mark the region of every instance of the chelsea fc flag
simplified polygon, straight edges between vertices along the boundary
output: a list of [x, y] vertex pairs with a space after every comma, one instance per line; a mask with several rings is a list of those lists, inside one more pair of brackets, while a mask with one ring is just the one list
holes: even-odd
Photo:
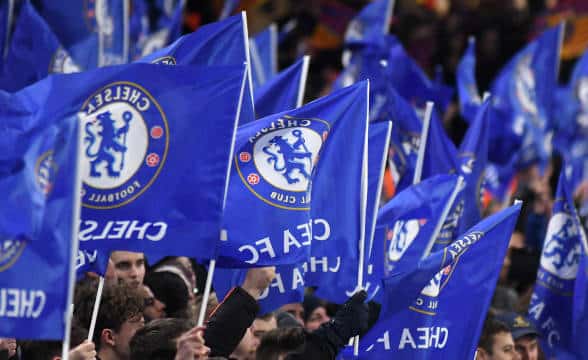
[[79, 177], [75, 175], [78, 170], [78, 123], [75, 115], [47, 118], [30, 116], [26, 119], [14, 115], [16, 111], [23, 110], [29, 100], [24, 97], [14, 97], [4, 92], [0, 93], [0, 189], [3, 196], [0, 212], [0, 337], [62, 340], [67, 325], [66, 313], [72, 301], [73, 287], [73, 263], [77, 248], [77, 229], [79, 218]]
[[222, 211], [228, 180], [229, 165], [246, 82], [246, 67], [173, 67], [143, 64], [133, 64], [77, 74], [50, 77], [7, 98], [10, 107], [5, 110], [4, 122], [26, 124], [34, 119], [49, 120], [77, 115], [83, 132], [81, 173], [82, 217], [79, 228], [80, 247], [82, 251], [105, 253], [115, 249], [145, 252], [152, 262], [164, 255], [187, 255], [202, 259], [213, 258], [220, 232]]

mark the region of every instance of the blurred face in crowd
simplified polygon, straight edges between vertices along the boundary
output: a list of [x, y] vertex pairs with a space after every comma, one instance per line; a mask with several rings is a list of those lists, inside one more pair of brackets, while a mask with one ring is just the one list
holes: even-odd
[[104, 329], [102, 333], [102, 344], [98, 353], [101, 359], [108, 360], [125, 360], [130, 359], [130, 341], [137, 331], [144, 326], [144, 320], [142, 314], [128, 319], [123, 323], [121, 325], [117, 332], [112, 329]]
[[306, 322], [305, 327], [308, 331], [313, 331], [319, 328], [321, 324], [327, 322], [331, 319], [327, 314], [326, 308], [322, 306], [319, 306], [312, 311]]
[[152, 320], [164, 318], [166, 315], [165, 311], [165, 306], [160, 300], [156, 299], [154, 295], [148, 286], [143, 285], [145, 292], [145, 305], [143, 313], [146, 321], [150, 321]]
[[267, 332], [277, 328], [277, 321], [275, 316], [272, 316], [267, 319], [260, 318], [256, 318], [251, 326], [251, 330], [254, 336], [260, 341], [264, 334]]
[[256, 350], [260, 343], [259, 339], [254, 336], [251, 328], [252, 327], [248, 328], [240, 342], [230, 357], [231, 359], [242, 360], [255, 360], [255, 354]]
[[124, 251], [114, 251], [111, 255], [112, 264], [114, 268], [114, 272], [119, 280], [120, 281], [124, 282], [133, 287], [137, 287], [142, 284], [145, 274], [145, 258], [143, 253], [130, 252]]
[[498, 332], [493, 337], [492, 353], [490, 354], [478, 347], [478, 355], [476, 359], [481, 360], [520, 360], [520, 356], [518, 354], [515, 350], [515, 345], [512, 336], [510, 332]]
[[539, 356], [539, 348], [537, 336], [533, 335], [529, 335], [518, 338], [515, 342], [515, 348], [520, 356], [521, 360], [538, 360]]
[[284, 305], [278, 310], [281, 312], [287, 312], [294, 316], [294, 318], [298, 321], [300, 325], [304, 327], [304, 309], [302, 304], [300, 303], [291, 303], [289, 304]]

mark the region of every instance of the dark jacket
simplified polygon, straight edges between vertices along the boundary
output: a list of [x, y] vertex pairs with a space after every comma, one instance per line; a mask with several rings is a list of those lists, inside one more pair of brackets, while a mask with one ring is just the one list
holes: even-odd
[[259, 307], [256, 300], [244, 290], [239, 287], [235, 287], [228, 293], [220, 304], [215, 309], [208, 320], [204, 334], [205, 343], [211, 350], [210, 356], [215, 356], [228, 357], [235, 349], [245, 334], [246, 330], [251, 326], [259, 310]]

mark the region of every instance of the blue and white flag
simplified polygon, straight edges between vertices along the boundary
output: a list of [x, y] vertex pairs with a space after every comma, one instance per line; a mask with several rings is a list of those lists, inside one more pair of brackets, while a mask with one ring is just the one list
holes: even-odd
[[[228, 241], [219, 242], [218, 267], [245, 267], [300, 263], [308, 259], [311, 243], [315, 244], [328, 241], [334, 244], [332, 224], [322, 216], [311, 217], [311, 195], [315, 197], [327, 190], [322, 187], [317, 188], [317, 183], [326, 186], [317, 180], [320, 172], [311, 180], [316, 166], [329, 170], [337, 164], [339, 159], [330, 157], [333, 148], [339, 146], [340, 153], [345, 141], [351, 142], [362, 125], [360, 119], [367, 107], [364, 91], [368, 86], [364, 83], [359, 83], [312, 102], [298, 109], [280, 113], [240, 126], [237, 135], [233, 165], [224, 217], [224, 226]], [[331, 181], [329, 189], [337, 190], [335, 181]]]
[[278, 52], [277, 25], [273, 23], [249, 40], [251, 54], [253, 82], [255, 89], [263, 85], [278, 73], [278, 66], [277, 62]]
[[[574, 304], [574, 300], [585, 295], [586, 289], [575, 289], [581, 259], [587, 257], [582, 248], [581, 238], [582, 234], [581, 224], [575, 209], [565, 172], [561, 171], [551, 218], [549, 222], [542, 252], [535, 286], [528, 312], [529, 318], [541, 335], [541, 347], [548, 358], [565, 358], [574, 354], [573, 344], [576, 335], [584, 338], [584, 334], [575, 334], [574, 309], [580, 304]], [[584, 354], [576, 353], [577, 359], [582, 359]], [[580, 292], [575, 296], [576, 290]]]
[[256, 117], [260, 118], [288, 110], [299, 108], [302, 104], [308, 71], [309, 61], [309, 56], [305, 56], [277, 75], [255, 90], [254, 98]]
[[82, 2], [77, 0], [65, 0], [61, 1], [47, 0], [37, 0], [36, 5], [40, 15], [46, 20], [50, 27], [78, 65], [85, 69], [91, 69], [102, 66], [127, 63], [129, 55], [129, 18], [126, 7], [128, 4], [127, 0], [111, 0]]
[[355, 43], [379, 42], [383, 35], [387, 34], [390, 24], [395, 0], [375, 0], [364, 7], [356, 17], [354, 17], [348, 25], [345, 35], [345, 45], [352, 45]]
[[317, 227], [313, 227], [313, 239], [307, 275], [307, 286], [318, 286], [316, 295], [330, 301], [343, 303], [357, 287], [364, 283], [364, 265], [367, 260], [365, 250], [367, 246], [366, 235], [367, 188], [369, 99], [369, 89], [368, 82], [362, 82], [352, 86], [354, 102], [345, 108], [339, 106], [336, 111], [350, 120], [335, 125], [321, 154], [312, 185], [311, 215], [313, 223], [319, 223]]
[[15, 26], [4, 67], [0, 79], [0, 89], [12, 92], [19, 90], [44, 78], [49, 74], [77, 72], [81, 70], [74, 62], [45, 21], [37, 12], [29, 1], [24, 1], [21, 6], [19, 15], [15, 22]]
[[478, 89], [475, 72], [476, 61], [475, 44], [475, 39], [472, 37], [468, 39], [468, 46], [457, 67], [456, 76], [460, 109], [461, 114], [468, 123], [473, 121], [477, 112], [477, 109], [481, 106], [482, 100]]
[[10, 101], [15, 106], [2, 120], [9, 123], [29, 123], [31, 118], [51, 119], [78, 115], [83, 132], [82, 185], [82, 217], [79, 230], [80, 249], [108, 254], [112, 249], [144, 252], [153, 261], [164, 255], [189, 255], [203, 260], [215, 257], [215, 248], [221, 232], [221, 221], [236, 128], [245, 91], [246, 67], [175, 67], [134, 64], [69, 75], [50, 77], [13, 95]]
[[79, 222], [80, 208], [78, 165], [78, 122], [75, 115], [48, 118], [31, 116], [13, 121], [15, 115], [13, 111], [23, 110], [31, 98], [15, 96], [0, 91], [0, 127], [2, 134], [0, 141], [0, 191], [4, 194], [0, 211], [0, 337], [27, 339], [59, 340], [64, 338], [65, 330], [69, 323], [65, 320], [72, 301], [74, 281], [74, 257], [77, 251], [77, 227]]
[[360, 359], [473, 359], [484, 320], [493, 294], [509, 241], [522, 205], [517, 204], [487, 218], [469, 230], [452, 244], [442, 250], [431, 255], [411, 267], [384, 280], [385, 299], [380, 319], [368, 333], [360, 340]]

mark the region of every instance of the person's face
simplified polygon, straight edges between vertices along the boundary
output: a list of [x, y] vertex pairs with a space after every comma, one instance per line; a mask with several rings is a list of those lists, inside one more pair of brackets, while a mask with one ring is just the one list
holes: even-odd
[[537, 336], [533, 335], [528, 335], [520, 338], [515, 341], [515, 348], [517, 352], [520, 356], [522, 360], [538, 360], [539, 356], [539, 348]]
[[313, 310], [308, 319], [305, 325], [305, 328], [310, 331], [313, 331], [319, 328], [321, 324], [327, 322], [331, 319], [327, 314], [326, 310], [322, 305]]
[[230, 357], [231, 359], [233, 358], [237, 360], [254, 360], [256, 350], [260, 343], [258, 339], [254, 336], [251, 328], [248, 328], [240, 342]]
[[501, 332], [494, 335], [493, 339], [494, 339], [492, 350], [492, 355], [487, 358], [490, 360], [519, 360], [520, 358], [515, 350], [515, 345], [512, 336], [510, 332]]
[[145, 292], [145, 306], [143, 312], [146, 320], [149, 321], [156, 319], [160, 319], [166, 316], [165, 310], [165, 306], [162, 302], [155, 298], [154, 294], [152, 292], [149, 287], [143, 285]]
[[118, 332], [113, 332], [114, 340], [114, 352], [118, 355], [120, 359], [130, 359], [130, 349], [129, 345], [130, 341], [135, 334], [137, 330], [141, 329], [144, 325], [144, 319], [142, 315], [140, 315], [133, 318], [126, 320], [121, 326]]
[[251, 326], [251, 330], [254, 336], [260, 341], [264, 334], [267, 332], [277, 328], [277, 323], [276, 319], [273, 315], [269, 320], [265, 320], [260, 318], [256, 318]]
[[280, 308], [281, 313], [282, 312], [287, 312], [294, 316], [297, 321], [298, 321], [300, 325], [304, 327], [304, 309], [301, 303], [292, 303], [284, 305]]
[[139, 253], [123, 251], [114, 251], [111, 255], [112, 264], [117, 278], [121, 281], [133, 287], [137, 287], [142, 284], [145, 274], [145, 259], [143, 253]]

